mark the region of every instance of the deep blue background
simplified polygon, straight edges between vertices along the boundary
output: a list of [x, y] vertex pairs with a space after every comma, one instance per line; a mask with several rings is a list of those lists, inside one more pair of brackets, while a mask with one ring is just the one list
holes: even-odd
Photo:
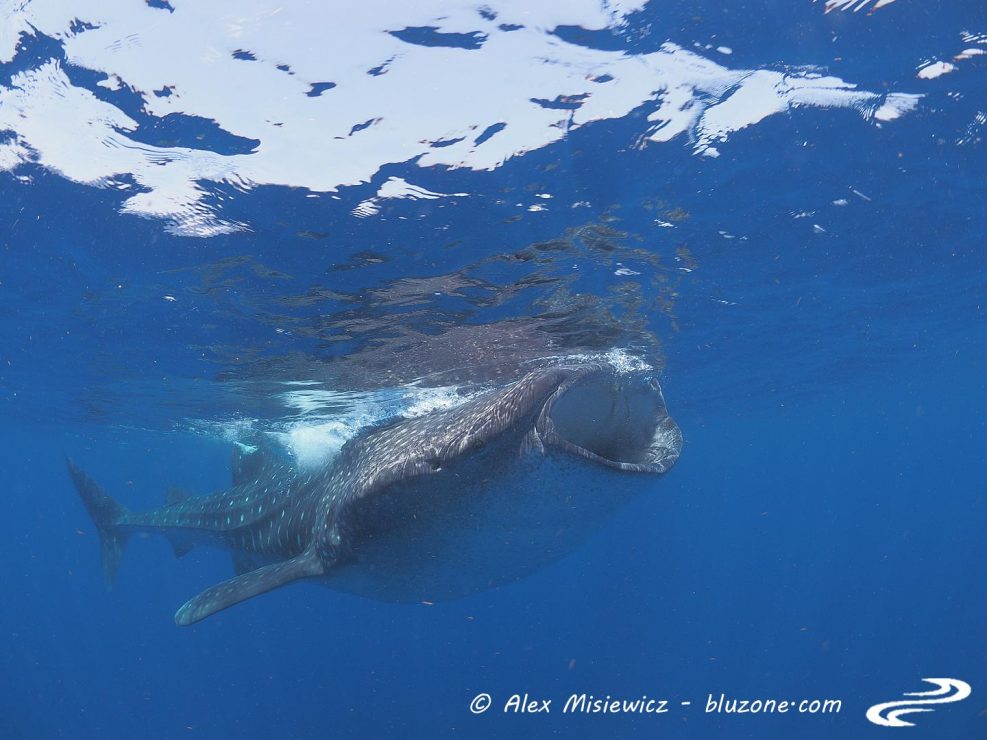
[[[342, 205], [264, 188], [226, 206], [231, 217], [250, 219], [255, 232], [203, 240], [170, 238], [157, 223], [118, 215], [116, 195], [69, 184], [36, 168], [29, 186], [0, 173], [0, 492], [4, 596], [0, 601], [0, 737], [398, 737], [435, 736], [868, 737], [897, 732], [913, 737], [974, 738], [987, 735], [987, 542], [984, 303], [987, 272], [983, 142], [956, 144], [985, 100], [984, 61], [973, 59], [942, 79], [919, 84], [912, 76], [918, 60], [961, 47], [957, 31], [985, 20], [977, 3], [947, 9], [901, 2], [870, 16], [823, 15], [811, 4], [748, 3], [741, 13], [650, 10], [617, 37], [586, 42], [631, 48], [711, 38], [736, 50], [729, 64], [820, 63], [862, 86], [926, 92], [919, 111], [878, 129], [849, 111], [798, 110], [735, 134], [715, 161], [693, 157], [685, 141], [636, 150], [636, 121], [602, 122], [485, 175], [394, 166]], [[224, 373], [240, 378], [227, 347], [254, 348], [263, 358], [295, 351], [325, 357], [335, 351], [309, 338], [276, 334], [264, 316], [281, 294], [310, 286], [373, 286], [403, 276], [438, 275], [609, 215], [642, 247], [661, 255], [677, 288], [673, 311], [651, 315], [649, 327], [663, 340], [665, 394], [687, 440], [681, 460], [577, 554], [520, 583], [443, 606], [377, 604], [311, 586], [289, 587], [183, 630], [171, 622], [178, 604], [231, 572], [224, 554], [197, 551], [177, 563], [163, 540], [133, 541], [114, 591], [103, 589], [95, 534], [65, 475], [62, 456], [69, 452], [128, 506], [156, 506], [168, 484], [206, 493], [228, 482], [228, 445], [190, 432], [184, 421], [266, 409]], [[661, 717], [511, 716], [495, 711], [511, 693], [526, 693], [562, 704], [570, 692], [693, 701]], [[927, 677], [952, 676], [973, 684], [972, 698], [914, 718], [919, 727], [897, 731], [871, 727], [862, 717], [867, 706], [921, 690]], [[744, 698], [842, 698], [839, 716], [715, 717], [702, 713], [707, 694]], [[440, 191], [476, 194], [455, 203], [402, 203], [365, 222], [346, 213], [392, 173]], [[243, 254], [295, 278], [290, 289], [245, 268], [232, 284], [206, 291], [198, 271], [168, 272]], [[506, 223], [515, 210], [495, 203], [505, 189], [531, 185], [556, 194], [551, 210]], [[384, 264], [342, 273], [329, 269], [370, 248], [393, 258]], [[655, 199], [689, 214], [674, 230], [656, 226]], [[587, 262], [587, 290], [605, 296], [619, 281]], [[493, 694], [496, 709], [475, 718], [467, 704], [481, 690]], [[685, 243], [699, 265], [692, 273], [679, 272], [674, 250]], [[563, 207], [579, 199], [594, 203], [588, 212]]]
[[[226, 736], [403, 736], [461, 734], [494, 738], [506, 732], [724, 737], [864, 737], [871, 730], [861, 716], [868, 705], [922, 688], [920, 677], [959, 676], [977, 687], [987, 678], [981, 646], [987, 638], [984, 619], [984, 420], [969, 411], [986, 401], [979, 374], [939, 373], [926, 366], [892, 388], [863, 384], [839, 388], [806, 401], [733, 413], [680, 416], [689, 450], [676, 470], [620, 515], [605, 533], [570, 558], [517, 585], [442, 606], [386, 606], [308, 586], [289, 588], [183, 631], [170, 621], [174, 608], [201, 586], [228, 575], [228, 565], [218, 553], [193, 553], [177, 567], [166, 543], [133, 542], [116, 590], [104, 593], [91, 529], [70, 494], [58, 457], [59, 446], [87, 454], [95, 474], [117, 489], [127, 480], [153, 487], [157, 478], [219, 483], [226, 472], [201, 442], [141, 434], [63, 432], [29, 429], [6, 443], [18, 470], [3, 470], [8, 513], [6, 570], [17, 598], [3, 600], [2, 618], [11, 680], [2, 699], [6, 737]], [[470, 716], [466, 704], [481, 690], [502, 701], [514, 691], [562, 701], [571, 692], [637, 696], [642, 693], [695, 703], [661, 718]], [[840, 717], [710, 717], [700, 711], [706, 694], [722, 692], [741, 697], [830, 697], [844, 700]], [[977, 696], [923, 718], [913, 734], [925, 737], [977, 737], [984, 703]], [[665, 381], [671, 398], [702, 392], [674, 375]]]

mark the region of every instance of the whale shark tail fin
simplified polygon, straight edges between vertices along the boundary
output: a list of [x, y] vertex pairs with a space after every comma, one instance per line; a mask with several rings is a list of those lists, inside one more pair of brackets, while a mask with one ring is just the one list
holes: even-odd
[[102, 488], [70, 459], [66, 458], [69, 473], [89, 514], [95, 525], [100, 539], [103, 574], [108, 588], [112, 586], [126, 542], [126, 533], [117, 526], [126, 513], [126, 509], [109, 496]]

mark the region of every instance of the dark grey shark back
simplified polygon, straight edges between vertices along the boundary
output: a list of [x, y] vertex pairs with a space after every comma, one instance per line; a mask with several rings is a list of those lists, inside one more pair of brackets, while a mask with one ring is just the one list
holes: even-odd
[[453, 408], [414, 419], [398, 422], [347, 442], [341, 451], [332, 482], [348, 500], [365, 496], [399, 481], [437, 472], [449, 462], [473, 451], [480, 450], [492, 440], [504, 435], [517, 438], [518, 444], [533, 429], [535, 420], [549, 398], [566, 384], [600, 369], [599, 365], [553, 367], [534, 372], [511, 386], [484, 394]]
[[[682, 447], [681, 433], [668, 415], [657, 381], [621, 375], [607, 364], [595, 362], [538, 369], [508, 387], [490, 391], [451, 409], [370, 429], [347, 442], [328, 469], [304, 477], [286, 465], [236, 464], [239, 485], [209, 497], [188, 499], [142, 515], [125, 511], [70, 462], [70, 471], [103, 540], [104, 568], [113, 571], [129, 532], [135, 529], [163, 531], [180, 550], [186, 541], [206, 541], [271, 562], [204, 591], [178, 610], [176, 622], [185, 626], [239, 602], [299, 578], [322, 577], [328, 585], [378, 598], [401, 599], [435, 594], [455, 596], [519, 577], [574, 547], [623, 499], [615, 496], [588, 504], [579, 494], [589, 466], [630, 472], [663, 473], [673, 465]], [[579, 462], [563, 496], [544, 467], [559, 454]], [[564, 540], [545, 538], [551, 532], [569, 533]], [[513, 539], [522, 544], [505, 549], [497, 544]]]

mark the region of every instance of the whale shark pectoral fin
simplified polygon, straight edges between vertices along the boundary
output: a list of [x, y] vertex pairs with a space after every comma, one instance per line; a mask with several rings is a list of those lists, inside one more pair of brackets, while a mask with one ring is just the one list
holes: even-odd
[[180, 626], [186, 626], [199, 621], [215, 613], [248, 599], [302, 578], [323, 575], [325, 569], [318, 555], [312, 550], [308, 550], [291, 559], [260, 568], [225, 581], [205, 590], [184, 604], [175, 614], [175, 622]]

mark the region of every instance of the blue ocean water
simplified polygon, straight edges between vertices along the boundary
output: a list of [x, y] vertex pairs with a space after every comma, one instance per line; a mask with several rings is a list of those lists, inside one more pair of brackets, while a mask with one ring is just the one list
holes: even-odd
[[[515, 8], [511, 3], [298, 7], [121, 1], [80, 8], [53, 1], [0, 6], [0, 411], [4, 597], [0, 602], [0, 734], [4, 737], [522, 737], [851, 738], [900, 733], [933, 738], [982, 738], [987, 731], [985, 364], [984, 144], [987, 17], [978, 3], [578, 2]], [[463, 394], [505, 383], [539, 360], [607, 355], [652, 366], [686, 441], [680, 461], [666, 476], [641, 479], [641, 493], [584, 547], [524, 580], [448, 603], [384, 604], [297, 583], [183, 629], [172, 618], [185, 599], [232, 575], [227, 554], [202, 548], [177, 561], [164, 539], [132, 540], [112, 591], [104, 589], [96, 532], [63, 467], [66, 453], [130, 508], [159, 507], [171, 485], [203, 494], [229, 486], [232, 443], [264, 436], [304, 465], [322, 464], [352, 435], [389, 417], [456, 404]], [[864, 717], [868, 707], [931, 689], [931, 677], [950, 677], [972, 686], [971, 697], [904, 717], [914, 728], [878, 728]], [[665, 713], [563, 713], [567, 698], [665, 699]], [[719, 699], [792, 701], [792, 711], [750, 715], [706, 710]], [[512, 712], [509, 699], [552, 700], [549, 714]], [[802, 700], [840, 700], [839, 711], [799, 712]], [[481, 715], [469, 708], [480, 693], [493, 702]]]

